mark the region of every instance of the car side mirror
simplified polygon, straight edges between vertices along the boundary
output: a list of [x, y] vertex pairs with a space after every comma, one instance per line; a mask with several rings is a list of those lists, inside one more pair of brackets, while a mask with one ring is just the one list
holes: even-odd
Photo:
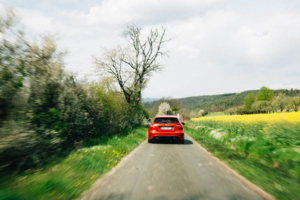
[[180, 123], [183, 125], [185, 125], [185, 123], [183, 122]]

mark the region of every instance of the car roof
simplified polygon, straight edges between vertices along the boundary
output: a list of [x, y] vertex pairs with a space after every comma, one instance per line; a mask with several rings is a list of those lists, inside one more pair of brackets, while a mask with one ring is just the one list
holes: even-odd
[[155, 116], [155, 118], [177, 118], [177, 116], [173, 115], [158, 115], [160, 116]]

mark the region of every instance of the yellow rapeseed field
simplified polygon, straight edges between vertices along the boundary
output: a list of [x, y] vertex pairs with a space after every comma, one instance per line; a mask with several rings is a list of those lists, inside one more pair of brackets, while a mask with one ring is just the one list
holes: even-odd
[[254, 124], [258, 122], [276, 123], [283, 122], [296, 123], [300, 123], [300, 112], [292, 112], [290, 113], [284, 113], [264, 114], [243, 115], [226, 115], [222, 116], [193, 118], [190, 120], [195, 121], [204, 121], [202, 122], [208, 121], [229, 122], [239, 122], [245, 124]]
[[[225, 160], [233, 165], [239, 171], [246, 174], [263, 185], [266, 185], [275, 191], [276, 187], [272, 186], [272, 182], [280, 183], [280, 190], [276, 192], [278, 199], [299, 199], [300, 195], [299, 185], [300, 175], [300, 112], [291, 112], [287, 113], [262, 114], [242, 115], [234, 115], [212, 116], [197, 118], [192, 118], [190, 122], [190, 130], [189, 135], [197, 140], [208, 150], [220, 158]], [[294, 183], [285, 181], [293, 177]], [[278, 178], [281, 173], [283, 178]], [[268, 177], [263, 181], [263, 176]], [[288, 197], [287, 194], [294, 195]]]

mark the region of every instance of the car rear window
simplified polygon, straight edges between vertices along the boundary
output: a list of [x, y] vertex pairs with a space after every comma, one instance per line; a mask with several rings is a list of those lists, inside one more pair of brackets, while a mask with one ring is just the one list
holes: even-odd
[[176, 118], [155, 118], [154, 121], [154, 123], [177, 123], [180, 121]]

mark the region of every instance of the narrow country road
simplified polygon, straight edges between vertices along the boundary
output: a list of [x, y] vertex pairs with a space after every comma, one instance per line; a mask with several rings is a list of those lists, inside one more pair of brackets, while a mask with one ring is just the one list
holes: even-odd
[[95, 184], [93, 188], [85, 193], [82, 199], [107, 199], [111, 200], [120, 199], [131, 199], [135, 200], [142, 199], [195, 199], [220, 200], [224, 199], [233, 200], [250, 200], [263, 199], [251, 190], [245, 187], [241, 182], [228, 172], [217, 162], [204, 152], [198, 145], [194, 144], [190, 137], [185, 135], [185, 144], [159, 143], [152, 144], [144, 143], [123, 160], [119, 164], [113, 171], [106, 175]]

